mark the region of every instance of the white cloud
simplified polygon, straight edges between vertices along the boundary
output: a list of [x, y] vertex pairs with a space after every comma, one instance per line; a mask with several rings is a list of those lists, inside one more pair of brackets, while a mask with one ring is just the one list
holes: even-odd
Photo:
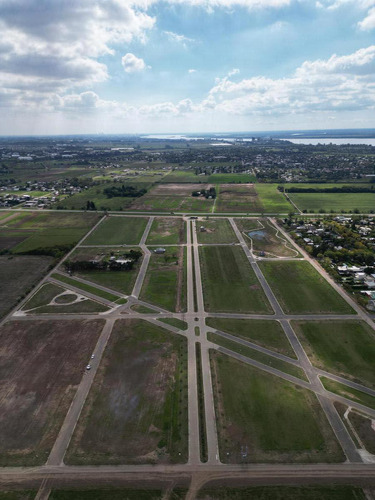
[[146, 65], [143, 59], [138, 57], [131, 53], [126, 53], [122, 58], [122, 65], [126, 73], [133, 73], [142, 71], [146, 69]]
[[198, 71], [195, 69], [189, 69], [188, 72], [190, 74], [196, 73]]
[[375, 29], [375, 7], [368, 11], [367, 15], [360, 23], [359, 21], [359, 26], [361, 30], [368, 31], [374, 29]]
[[169, 31], [164, 31], [163, 33], [166, 35], [169, 40], [176, 43], [180, 43], [184, 45], [185, 47], [187, 42], [194, 42], [195, 40], [184, 35], [179, 34]]

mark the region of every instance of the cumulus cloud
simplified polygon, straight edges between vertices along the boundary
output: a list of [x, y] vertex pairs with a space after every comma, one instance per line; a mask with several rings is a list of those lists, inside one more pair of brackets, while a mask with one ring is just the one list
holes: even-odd
[[131, 53], [126, 53], [122, 58], [122, 65], [126, 73], [133, 73], [142, 71], [146, 69], [146, 65], [143, 59], [138, 57]]
[[189, 69], [188, 72], [190, 74], [196, 73], [198, 71], [195, 69]]
[[374, 29], [375, 29], [375, 7], [369, 10], [366, 17], [360, 22], [359, 21], [359, 26], [361, 30], [368, 31]]

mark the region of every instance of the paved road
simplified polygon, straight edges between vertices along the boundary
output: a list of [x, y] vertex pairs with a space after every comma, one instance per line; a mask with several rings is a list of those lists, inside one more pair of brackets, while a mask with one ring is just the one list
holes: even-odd
[[154, 220], [154, 217], [150, 217], [141, 239], [140, 246], [144, 254], [143, 260], [132, 292], [132, 297], [138, 298], [139, 294], [140, 294], [148, 266], [151, 255], [150, 251], [145, 244], [152, 224]]

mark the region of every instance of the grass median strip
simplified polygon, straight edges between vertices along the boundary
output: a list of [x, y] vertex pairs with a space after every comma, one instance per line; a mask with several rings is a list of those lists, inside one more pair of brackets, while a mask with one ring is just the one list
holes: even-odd
[[159, 321], [168, 324], [177, 328], [180, 330], [187, 330], [188, 328], [188, 324], [184, 321], [181, 320], [177, 318], [160, 318]]
[[199, 424], [200, 450], [200, 457], [202, 462], [207, 462], [208, 458], [207, 442], [206, 427], [205, 410], [204, 399], [204, 391], [202, 371], [201, 346], [202, 345], [198, 342], [195, 343], [196, 355], [197, 386], [198, 400]]
[[105, 291], [88, 284], [79, 281], [69, 277], [60, 274], [54, 273], [51, 277], [59, 281], [75, 287], [82, 290], [92, 294], [110, 301], [114, 302], [118, 301], [121, 297]]
[[325, 389], [340, 396], [350, 399], [354, 401], [370, 408], [375, 409], [375, 397], [374, 397], [359, 390], [350, 387], [346, 385], [333, 380], [326, 377], [320, 377], [321, 382], [322, 382]]
[[218, 345], [240, 354], [249, 358], [276, 369], [301, 379], [307, 381], [306, 375], [302, 369], [294, 365], [270, 356], [251, 348], [225, 338], [216, 333], [209, 332], [207, 335], [208, 340]]

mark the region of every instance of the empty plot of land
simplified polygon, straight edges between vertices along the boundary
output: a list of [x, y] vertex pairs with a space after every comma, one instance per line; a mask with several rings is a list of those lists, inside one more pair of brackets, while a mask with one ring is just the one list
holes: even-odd
[[13, 321], [6, 324], [0, 329], [0, 406], [0, 439], [1, 443], [0, 458], [0, 466], [43, 464], [46, 460], [80, 381], [104, 323], [102, 320], [84, 321], [35, 321], [22, 322]]
[[[155, 489], [139, 489], [135, 488], [127, 489], [108, 488], [101, 490], [97, 489], [77, 490], [56, 490], [52, 491], [49, 497], [49, 500], [161, 500], [165, 498], [163, 490]], [[177, 500], [185, 498], [185, 494], [181, 496], [172, 496], [170, 500]], [[186, 495], [186, 490], [183, 491]]]
[[220, 454], [221, 461], [228, 463], [249, 462], [329, 462], [344, 461], [344, 456], [339, 445], [315, 395], [309, 391], [216, 352], [211, 352], [211, 358]]
[[187, 346], [185, 337], [172, 334], [161, 328], [141, 320], [120, 320], [116, 323], [87, 401], [80, 418], [68, 452], [67, 462], [85, 464], [154, 463], [185, 462], [187, 457]]
[[0, 256], [0, 316], [4, 315], [6, 312], [16, 305], [17, 301], [28, 293], [31, 289], [43, 276], [47, 272], [49, 267], [53, 262], [52, 257], [38, 256]]
[[165, 252], [161, 254], [155, 253], [154, 248], [150, 248], [152, 253], [147, 271], [141, 292], [140, 298], [150, 303], [175, 312], [182, 312], [186, 310], [186, 271], [185, 264], [186, 260], [185, 256], [186, 252], [186, 248], [182, 247], [166, 247]]
[[303, 314], [316, 313], [325, 314], [334, 313], [349, 314], [354, 313], [352, 309], [346, 302], [316, 270], [307, 262], [267, 261], [261, 261], [259, 265], [281, 306], [284, 312], [294, 314]]
[[186, 242], [186, 232], [185, 223], [182, 218], [176, 218], [166, 217], [162, 218], [158, 217], [154, 219], [146, 242], [148, 245], [169, 244], [181, 244]]
[[283, 213], [287, 214], [291, 210], [294, 208], [292, 206], [285, 197], [277, 188], [277, 184], [270, 184], [266, 183], [262, 184], [257, 183], [255, 186], [256, 192], [257, 192], [262, 206], [265, 213]]
[[309, 357], [314, 365], [320, 368], [337, 374], [371, 387], [375, 387], [375, 338], [374, 331], [365, 323], [361, 321], [294, 321], [293, 325]]
[[364, 213], [367, 213], [375, 209], [375, 194], [369, 193], [288, 193], [289, 197], [297, 206], [301, 210], [313, 211], [313, 212], [317, 213], [321, 210], [339, 212], [343, 210], [350, 212], [357, 210]]
[[373, 420], [369, 418], [354, 411], [350, 411], [348, 417], [350, 422], [353, 426], [365, 448], [369, 453], [375, 454], [375, 428], [374, 430]]
[[220, 318], [206, 318], [207, 325], [218, 330], [225, 332], [261, 346], [278, 352], [287, 356], [294, 358], [296, 357], [294, 351], [287, 338], [279, 322], [270, 320], [250, 320], [242, 319]]
[[215, 211], [218, 212], [228, 212], [226, 213], [240, 212], [259, 213], [263, 211], [263, 207], [253, 184], [222, 184], [219, 189], [219, 193]]
[[207, 184], [161, 184], [156, 186], [145, 195], [133, 201], [129, 209], [141, 211], [179, 212], [207, 212], [211, 211], [214, 201], [213, 199], [207, 199], [203, 196], [194, 197], [191, 192], [207, 189], [211, 186]]
[[[235, 221], [237, 226], [244, 236], [245, 240], [255, 255], [263, 257], [296, 257], [300, 256], [299, 252], [288, 242], [268, 220], [264, 219], [254, 221], [250, 219], [239, 219]], [[255, 226], [255, 222], [257, 222], [257, 226]]]
[[199, 248], [202, 276], [202, 280], [205, 305], [205, 310], [213, 312], [231, 312], [272, 313], [272, 310], [260, 284], [246, 257], [244, 251], [239, 246], [203, 246]]
[[238, 240], [229, 222], [226, 218], [224, 219], [211, 219], [197, 222], [196, 229], [197, 227], [197, 238], [199, 243], [211, 243], [224, 244], [237, 243]]
[[146, 226], [148, 219], [140, 217], [115, 216], [106, 218], [90, 236], [84, 240], [84, 245], [120, 245], [122, 244], [135, 245], [139, 244]]

